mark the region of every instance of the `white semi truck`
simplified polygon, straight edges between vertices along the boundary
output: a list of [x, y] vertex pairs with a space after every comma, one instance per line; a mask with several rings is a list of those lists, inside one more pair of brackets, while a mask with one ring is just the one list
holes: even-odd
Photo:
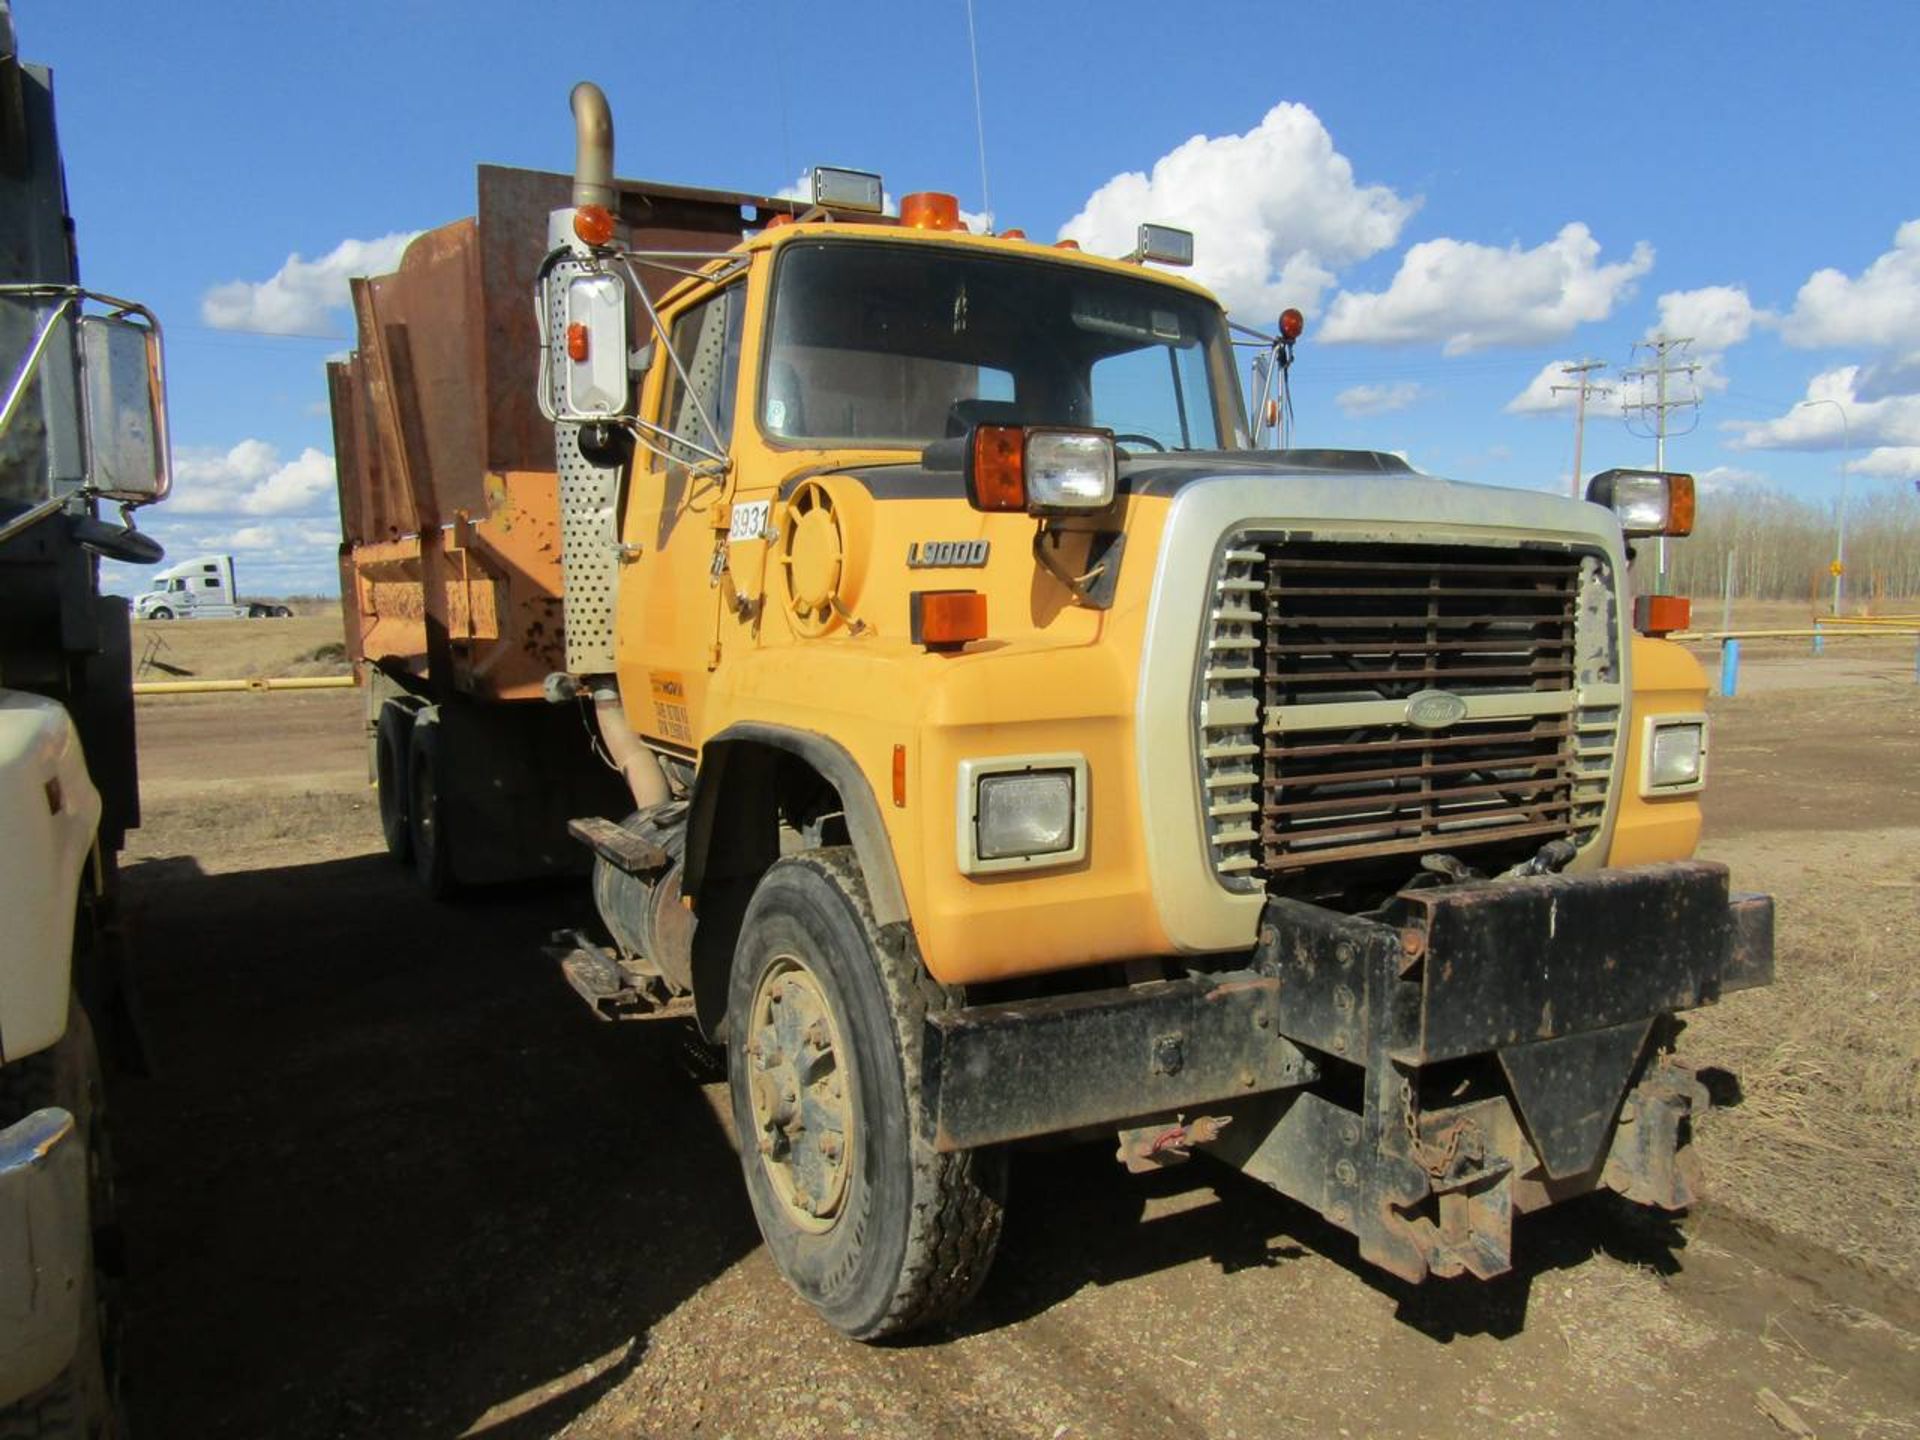
[[161, 548], [132, 526], [133, 508], [165, 497], [169, 483], [160, 328], [146, 308], [80, 286], [47, 70], [19, 62], [9, 4], [0, 0], [0, 1437], [71, 1437], [117, 1433], [113, 1356], [102, 1341], [116, 1267], [101, 1085], [101, 1056], [130, 1061], [138, 1052], [127, 1004], [126, 951], [116, 917], [116, 853], [138, 817], [128, 606], [99, 592], [99, 556], [151, 565]]
[[263, 601], [251, 602], [239, 599], [232, 555], [201, 555], [182, 561], [154, 573], [154, 588], [138, 595], [133, 602], [135, 617], [143, 620], [265, 618], [287, 618], [292, 612], [286, 605]]

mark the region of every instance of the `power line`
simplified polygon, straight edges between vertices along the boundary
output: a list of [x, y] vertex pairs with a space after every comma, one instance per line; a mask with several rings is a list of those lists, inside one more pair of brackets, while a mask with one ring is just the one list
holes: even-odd
[[[1636, 381], [1640, 386], [1640, 399], [1622, 404], [1629, 430], [1656, 441], [1656, 470], [1665, 470], [1665, 443], [1670, 433], [1688, 434], [1697, 426], [1701, 397], [1695, 377], [1702, 367], [1689, 359], [1674, 364], [1673, 356], [1684, 356], [1693, 342], [1692, 337], [1671, 337], [1661, 333], [1649, 341], [1635, 343], [1634, 351], [1648, 350], [1653, 363], [1622, 371], [1622, 379]], [[1656, 543], [1656, 568], [1655, 593], [1665, 593], [1667, 581], [1667, 543], [1664, 535]], [[1690, 409], [1691, 421], [1683, 431], [1670, 432], [1669, 412]], [[1668, 380], [1674, 376], [1685, 376], [1686, 393], [1675, 399]], [[1654, 399], [1647, 399], [1647, 379], [1654, 380]], [[1637, 415], [1640, 424], [1651, 427], [1645, 431], [1634, 429]]]

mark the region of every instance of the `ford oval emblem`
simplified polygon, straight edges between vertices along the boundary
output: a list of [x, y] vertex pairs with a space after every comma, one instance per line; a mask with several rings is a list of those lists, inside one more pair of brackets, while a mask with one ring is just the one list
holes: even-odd
[[1445, 729], [1465, 718], [1468, 708], [1467, 703], [1461, 696], [1442, 690], [1430, 689], [1415, 693], [1407, 700], [1406, 719], [1410, 725], [1427, 730]]

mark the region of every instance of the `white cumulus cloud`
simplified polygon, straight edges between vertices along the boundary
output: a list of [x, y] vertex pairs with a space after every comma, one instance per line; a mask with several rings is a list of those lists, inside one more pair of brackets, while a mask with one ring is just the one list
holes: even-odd
[[[1843, 444], [1857, 452], [1870, 451], [1866, 458], [1850, 462], [1849, 468], [1864, 473], [1892, 473], [1867, 469], [1875, 448], [1901, 448], [1920, 446], [1920, 393], [1890, 395], [1871, 400], [1859, 393], [1858, 383], [1865, 370], [1859, 365], [1847, 365], [1818, 374], [1807, 384], [1806, 400], [1827, 403], [1799, 404], [1773, 419], [1762, 421], [1731, 420], [1723, 423], [1731, 448], [1743, 450], [1777, 449], [1811, 451], [1840, 449]], [[1881, 465], [1900, 463], [1895, 458], [1872, 462]]]
[[1245, 134], [1193, 136], [1154, 162], [1149, 172], [1122, 172], [1098, 188], [1057, 234], [1095, 253], [1130, 254], [1140, 222], [1158, 222], [1193, 231], [1195, 237], [1194, 276], [1249, 323], [1268, 324], [1288, 305], [1312, 311], [1341, 268], [1390, 248], [1420, 203], [1383, 185], [1357, 184], [1352, 163], [1335, 149], [1331, 136], [1311, 108], [1282, 101]]
[[335, 330], [330, 312], [349, 304], [348, 278], [391, 272], [417, 232], [395, 233], [370, 240], [346, 239], [321, 258], [311, 261], [294, 252], [278, 270], [264, 281], [233, 280], [213, 287], [201, 299], [203, 322], [212, 327], [290, 335], [327, 335]]
[[1628, 259], [1602, 265], [1599, 245], [1586, 225], [1576, 222], [1565, 225], [1553, 239], [1531, 249], [1501, 248], [1442, 237], [1411, 246], [1385, 292], [1341, 292], [1336, 298], [1319, 335], [1327, 342], [1415, 343], [1439, 342], [1450, 356], [1496, 346], [1540, 344], [1564, 336], [1580, 324], [1605, 319], [1654, 263], [1652, 246], [1640, 241]]
[[1658, 334], [1692, 339], [1700, 352], [1720, 352], [1745, 341], [1756, 324], [1775, 318], [1754, 306], [1744, 287], [1719, 285], [1662, 294], [1657, 301], [1659, 322], [1648, 331], [1648, 339]]
[[262, 440], [249, 438], [224, 451], [206, 447], [181, 447], [174, 456], [174, 489], [165, 509], [170, 513], [237, 516], [322, 515], [335, 512], [335, 472], [333, 458], [309, 446], [298, 457], [283, 461], [276, 447]]
[[1348, 416], [1353, 418], [1386, 414], [1406, 409], [1417, 401], [1423, 393], [1423, 387], [1416, 382], [1404, 381], [1385, 384], [1360, 384], [1341, 391], [1335, 397], [1335, 404]]
[[1903, 223], [1896, 232], [1893, 248], [1879, 256], [1856, 278], [1832, 267], [1815, 272], [1801, 288], [1781, 333], [1789, 344], [1805, 347], [1843, 346], [1910, 347], [1920, 330], [1920, 218]]
[[1903, 446], [1876, 446], [1862, 458], [1849, 464], [1848, 471], [1872, 476], [1890, 478], [1912, 478], [1920, 482], [1920, 445]]

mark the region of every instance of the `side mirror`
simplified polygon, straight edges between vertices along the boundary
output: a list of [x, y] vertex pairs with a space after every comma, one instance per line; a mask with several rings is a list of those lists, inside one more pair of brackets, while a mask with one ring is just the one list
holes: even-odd
[[581, 424], [625, 418], [630, 408], [628, 300], [625, 281], [617, 274], [568, 266], [549, 271], [542, 283], [543, 308], [551, 330], [546, 348], [546, 382], [543, 397], [551, 420]]
[[121, 316], [82, 316], [78, 322], [85, 426], [86, 486], [109, 499], [133, 503], [159, 501], [169, 493], [171, 482], [160, 335], [156, 326]]

